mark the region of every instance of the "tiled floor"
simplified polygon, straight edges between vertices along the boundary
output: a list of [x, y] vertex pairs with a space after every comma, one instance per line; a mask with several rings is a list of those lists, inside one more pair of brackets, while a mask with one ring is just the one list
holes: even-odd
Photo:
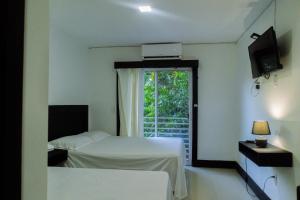
[[[246, 190], [245, 183], [239, 175], [235, 170], [227, 169], [220, 169], [202, 168], [186, 167], [187, 180], [188, 184], [189, 196], [187, 200], [253, 200], [257, 198], [252, 197], [248, 194]], [[251, 193], [254, 193], [249, 189]]]

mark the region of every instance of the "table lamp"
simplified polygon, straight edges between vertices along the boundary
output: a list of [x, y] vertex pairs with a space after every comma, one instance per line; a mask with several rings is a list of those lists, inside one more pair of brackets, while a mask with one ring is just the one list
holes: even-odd
[[257, 135], [256, 140], [255, 138], [255, 143], [257, 147], [264, 148], [267, 146], [267, 139], [266, 135], [270, 135], [271, 134], [268, 122], [266, 121], [254, 121], [253, 124], [252, 130], [252, 134]]

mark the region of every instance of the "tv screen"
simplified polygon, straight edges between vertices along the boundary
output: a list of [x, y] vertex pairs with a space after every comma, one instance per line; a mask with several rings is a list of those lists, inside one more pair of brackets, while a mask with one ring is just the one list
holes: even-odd
[[255, 78], [268, 74], [273, 71], [280, 69], [282, 69], [282, 65], [280, 63], [279, 55], [278, 51], [276, 35], [274, 30], [271, 26], [268, 30], [261, 35], [248, 47], [250, 60], [251, 61], [252, 77]]

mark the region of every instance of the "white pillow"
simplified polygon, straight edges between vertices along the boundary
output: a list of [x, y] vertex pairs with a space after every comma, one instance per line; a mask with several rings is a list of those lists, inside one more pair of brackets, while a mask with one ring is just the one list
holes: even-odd
[[54, 150], [54, 146], [49, 143], [48, 144], [48, 151], [50, 151]]
[[103, 131], [97, 130], [93, 131], [85, 132], [81, 134], [80, 135], [88, 137], [94, 141], [99, 141], [111, 135]]
[[80, 134], [78, 135], [68, 136], [60, 138], [54, 140], [49, 142], [52, 145], [57, 149], [74, 150], [75, 150], [85, 145], [92, 143], [94, 141], [90, 138], [85, 136], [83, 136]]

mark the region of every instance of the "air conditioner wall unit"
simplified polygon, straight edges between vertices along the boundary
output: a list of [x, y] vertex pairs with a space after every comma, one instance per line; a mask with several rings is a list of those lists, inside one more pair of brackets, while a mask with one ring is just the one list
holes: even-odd
[[180, 43], [171, 43], [167, 44], [150, 44], [142, 45], [142, 57], [144, 60], [155, 59], [180, 59], [182, 56], [182, 44]]

